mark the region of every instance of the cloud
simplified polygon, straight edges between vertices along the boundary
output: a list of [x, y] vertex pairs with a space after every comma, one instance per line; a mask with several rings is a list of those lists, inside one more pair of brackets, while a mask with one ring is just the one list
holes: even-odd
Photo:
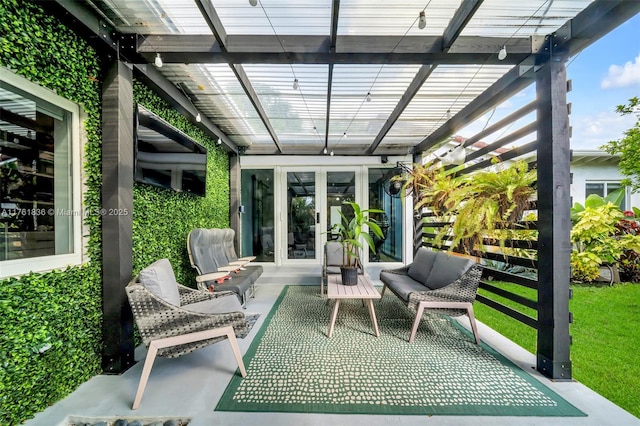
[[623, 132], [634, 126], [636, 118], [631, 115], [621, 116], [614, 112], [606, 112], [595, 113], [577, 117], [573, 114], [571, 117], [572, 134], [571, 143], [571, 149], [585, 150], [598, 149], [599, 147], [612, 140], [617, 140], [623, 137]]
[[624, 87], [636, 84], [640, 84], [640, 53], [633, 62], [630, 61], [621, 66], [613, 64], [609, 67], [608, 75], [601, 81], [601, 88], [606, 89], [620, 87]]

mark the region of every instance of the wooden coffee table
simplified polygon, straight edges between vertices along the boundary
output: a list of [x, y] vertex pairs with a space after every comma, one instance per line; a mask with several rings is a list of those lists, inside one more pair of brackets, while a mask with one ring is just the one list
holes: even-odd
[[338, 310], [342, 299], [361, 299], [367, 304], [375, 336], [379, 337], [379, 331], [373, 303], [373, 299], [378, 299], [382, 298], [367, 276], [358, 274], [358, 284], [353, 286], [346, 286], [341, 283], [341, 274], [330, 274], [327, 279], [327, 295], [328, 299], [335, 299], [335, 303], [332, 310], [328, 333], [328, 338], [332, 337], [333, 332]]

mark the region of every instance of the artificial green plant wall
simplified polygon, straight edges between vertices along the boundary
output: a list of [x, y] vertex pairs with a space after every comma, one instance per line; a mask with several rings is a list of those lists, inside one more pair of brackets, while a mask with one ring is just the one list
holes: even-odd
[[184, 117], [178, 113], [141, 83], [135, 82], [133, 99], [191, 137], [207, 148], [207, 168], [206, 197], [201, 197], [138, 183], [134, 185], [133, 249], [134, 271], [136, 272], [158, 259], [167, 257], [172, 264], [177, 281], [188, 286], [195, 287], [195, 275], [189, 263], [186, 247], [187, 235], [191, 229], [199, 227], [209, 228], [229, 226], [229, 162], [228, 155], [216, 145], [214, 141]]
[[[101, 221], [98, 215], [89, 215], [84, 219], [88, 229], [87, 253], [90, 260], [85, 265], [47, 273], [34, 273], [0, 281], [0, 415], [0, 424], [19, 424], [67, 395], [92, 376], [100, 373], [102, 340], [101, 335]], [[20, 0], [0, 0], [0, 66], [5, 67], [81, 105], [86, 116], [83, 125], [86, 132], [85, 158], [83, 166], [87, 189], [83, 196], [84, 210], [97, 211], [101, 206], [101, 65], [97, 54], [91, 46], [35, 4]], [[189, 229], [196, 226], [228, 226], [229, 173], [228, 158], [212, 141], [143, 86], [136, 83], [136, 99], [150, 109], [209, 148], [207, 198], [194, 197], [144, 185], [136, 185], [134, 189], [134, 267], [136, 271], [160, 257], [168, 257], [174, 265], [177, 278], [187, 284], [192, 283], [186, 252], [186, 236]]]
[[[56, 272], [29, 274], [0, 281], [0, 416], [0, 424], [18, 424], [71, 392], [80, 384], [100, 371], [101, 357], [101, 250], [100, 217], [87, 217], [89, 229], [88, 253], [91, 259], [86, 265]], [[18, 0], [0, 0], [0, 65], [41, 85], [55, 91], [61, 96], [80, 104], [87, 115], [83, 124], [87, 134], [84, 170], [87, 180], [87, 190], [84, 196], [85, 209], [94, 210], [100, 206], [101, 169], [100, 104], [100, 66], [97, 54], [88, 44], [62, 25], [54, 18], [46, 15], [39, 6]]]

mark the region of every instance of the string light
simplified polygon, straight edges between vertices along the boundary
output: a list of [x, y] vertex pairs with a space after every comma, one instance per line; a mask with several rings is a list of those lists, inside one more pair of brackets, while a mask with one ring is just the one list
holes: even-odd
[[197, 122], [201, 122], [202, 120], [200, 113], [198, 112], [195, 118]]
[[503, 45], [498, 54], [498, 58], [500, 61], [504, 60], [507, 56], [507, 52], [506, 47], [507, 46]]
[[344, 132], [343, 137], [346, 138], [348, 137], [346, 132]]
[[163, 62], [160, 53], [156, 53], [156, 59], [155, 57], [154, 63], [157, 68], [161, 68], [163, 66]]
[[298, 90], [299, 88], [299, 82], [297, 78], [295, 78], [293, 84], [293, 88], [294, 90]]
[[425, 11], [423, 10], [424, 11], [420, 11], [419, 16], [418, 28], [420, 29], [424, 29], [426, 26], [426, 20]]
[[258, 0], [249, 0], [249, 4], [253, 7], [257, 6], [258, 2]]
[[334, 156], [334, 152], [333, 149], [330, 153], [330, 156]]
[[369, 91], [366, 96], [366, 100], [367, 102], [371, 102], [371, 95]]
[[323, 154], [327, 154], [328, 152], [328, 150], [326, 146], [325, 145], [323, 152]]

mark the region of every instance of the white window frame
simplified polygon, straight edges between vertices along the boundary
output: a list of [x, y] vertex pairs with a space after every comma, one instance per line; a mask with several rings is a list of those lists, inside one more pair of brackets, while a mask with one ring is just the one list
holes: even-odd
[[81, 128], [81, 110], [79, 105], [61, 97], [51, 90], [38, 85], [22, 77], [17, 75], [5, 68], [0, 67], [0, 83], [5, 82], [22, 90], [34, 96], [59, 107], [70, 113], [70, 156], [71, 188], [72, 192], [71, 201], [72, 211], [78, 213], [71, 216], [71, 227], [73, 234], [73, 249], [71, 253], [0, 261], [0, 278], [22, 275], [33, 272], [43, 272], [82, 264], [83, 256], [82, 222], [83, 222], [81, 173], [82, 157]]

